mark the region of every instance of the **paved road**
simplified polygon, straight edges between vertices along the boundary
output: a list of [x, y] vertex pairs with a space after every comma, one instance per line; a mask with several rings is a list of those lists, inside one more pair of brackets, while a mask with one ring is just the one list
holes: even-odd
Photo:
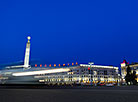
[[104, 87], [95, 87], [93, 88], [84, 88], [82, 89], [78, 88], [70, 89], [72, 88], [64, 89], [56, 89], [58, 88], [52, 89], [45, 88], [39, 89], [20, 89], [22, 88], [14, 89], [15, 88], [11, 89], [12, 88], [8, 89], [4, 88], [3, 90], [1, 87], [0, 92], [0, 102], [138, 102], [138, 87], [114, 87], [110, 88]]

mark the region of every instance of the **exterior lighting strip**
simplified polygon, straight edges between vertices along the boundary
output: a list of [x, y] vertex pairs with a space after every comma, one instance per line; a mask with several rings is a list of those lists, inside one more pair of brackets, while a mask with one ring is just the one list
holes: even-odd
[[46, 70], [36, 71], [22, 72], [18, 72], [11, 74], [14, 76], [28, 76], [32, 75], [45, 74], [55, 73], [66, 72], [70, 71], [69, 67], [68, 69], [59, 68], [61, 69], [56, 69]]

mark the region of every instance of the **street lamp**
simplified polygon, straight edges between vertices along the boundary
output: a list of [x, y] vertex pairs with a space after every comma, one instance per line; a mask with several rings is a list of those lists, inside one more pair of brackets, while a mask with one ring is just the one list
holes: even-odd
[[120, 86], [120, 82], [119, 84], [120, 80], [120, 74], [118, 74], [118, 86]]
[[[92, 68], [92, 65], [95, 63], [92, 62], [87, 63], [90, 64], [90, 68]], [[90, 77], [90, 83], [92, 83], [91, 74], [92, 73], [89, 73]]]

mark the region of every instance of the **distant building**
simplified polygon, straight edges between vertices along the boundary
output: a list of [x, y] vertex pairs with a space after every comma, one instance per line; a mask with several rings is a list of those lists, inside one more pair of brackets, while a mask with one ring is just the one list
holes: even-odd
[[137, 79], [136, 79], [138, 83], [138, 63], [133, 63], [129, 64], [125, 59], [122, 64], [121, 62], [121, 74], [122, 82], [125, 82], [125, 77], [127, 73], [127, 67], [129, 66], [131, 69], [131, 73], [133, 73], [133, 71], [136, 71]]

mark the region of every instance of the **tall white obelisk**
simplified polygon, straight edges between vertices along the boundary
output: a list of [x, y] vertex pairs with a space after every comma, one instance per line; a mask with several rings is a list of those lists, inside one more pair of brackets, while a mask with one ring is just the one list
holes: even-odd
[[29, 67], [29, 63], [30, 51], [30, 41], [31, 37], [29, 36], [27, 37], [28, 41], [26, 45], [26, 49], [24, 62], [24, 66], [25, 68]]

